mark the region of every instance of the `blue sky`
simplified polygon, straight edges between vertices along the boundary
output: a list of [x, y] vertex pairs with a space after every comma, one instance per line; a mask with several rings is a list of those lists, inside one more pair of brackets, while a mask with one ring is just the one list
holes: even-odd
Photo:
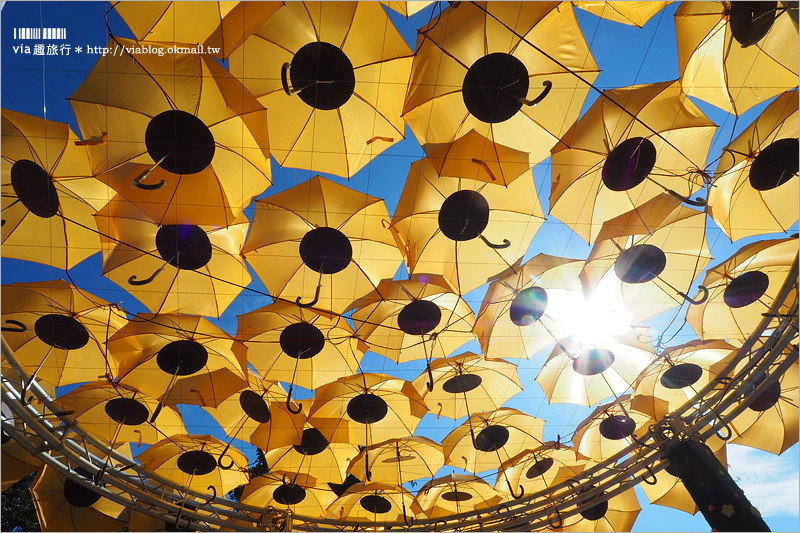
[[[98, 55], [86, 53], [87, 47], [104, 46], [108, 39], [105, 17], [109, 5], [103, 2], [6, 2], [2, 10], [2, 107], [70, 124], [77, 133], [77, 125], [67, 100], [97, 60]], [[577, 17], [595, 60], [602, 70], [595, 83], [600, 89], [677, 79], [679, 75], [673, 15], [677, 7], [675, 3], [654, 16], [643, 29], [606, 21], [576, 9]], [[736, 446], [729, 446], [730, 471], [774, 531], [798, 531], [798, 449], [796, 445], [779, 457]], [[423, 155], [421, 149], [407, 129], [407, 140], [392, 146], [350, 180], [328, 176], [335, 181], [384, 199], [390, 214], [395, 209], [409, 164]], [[560, 404], [547, 406], [534, 379], [543, 359], [517, 360], [525, 391], [506, 404], [544, 418], [553, 426], [573, 426], [589, 413], [589, 408]], [[540, 252], [585, 259], [591, 247], [550, 215], [531, 245], [525, 260]], [[664, 507], [649, 505], [641, 490], [638, 496], [643, 509], [633, 531], [701, 531], [710, 529], [704, 519]], [[60, 43], [71, 45], [70, 55], [36, 56], [14, 51], [22, 42], [13, 40], [13, 27], [65, 27], [68, 38]], [[98, 253], [71, 270], [70, 275], [86, 289], [110, 301], [118, 301], [132, 314], [145, 308], [119, 287], [100, 276], [100, 259]], [[756, 117], [765, 104], [750, 110], [734, 122], [734, 117], [700, 101], [694, 101], [719, 127], [708, 161], [713, 161], [724, 145]], [[2, 258], [2, 283], [65, 278], [64, 272], [46, 266]], [[245, 291], [218, 321], [223, 329], [235, 335], [237, 315], [265, 305], [269, 301], [259, 294]], [[375, 354], [367, 354], [363, 368], [412, 379], [422, 371], [419, 362], [398, 366]], [[707, 237], [716, 265], [747, 241], [730, 242], [709, 218]], [[311, 171], [279, 168], [273, 160], [273, 185], [263, 196], [279, 192], [315, 175]], [[408, 20], [394, 13], [388, 14], [413, 49], [417, 29], [429, 20], [432, 8], [428, 8]], [[196, 433], [213, 433], [225, 438], [200, 408], [184, 407], [184, 413]], [[549, 159], [533, 168], [534, 176], [543, 210], [547, 213], [550, 175]], [[429, 416], [422, 422], [421, 431], [437, 440], [451, 430]], [[114, 11], [108, 13], [108, 23], [116, 35], [130, 35]], [[676, 310], [647, 322], [657, 330], [665, 328]], [[466, 295], [467, 300], [477, 312], [486, 287]], [[678, 331], [674, 328], [667, 333], [677, 333], [674, 344], [695, 338], [688, 327]], [[587, 109], [598, 95], [590, 93], [583, 109]], [[250, 287], [261, 291], [265, 290], [257, 280]], [[478, 352], [477, 342], [463, 347]], [[78, 45], [85, 51], [76, 54]]]

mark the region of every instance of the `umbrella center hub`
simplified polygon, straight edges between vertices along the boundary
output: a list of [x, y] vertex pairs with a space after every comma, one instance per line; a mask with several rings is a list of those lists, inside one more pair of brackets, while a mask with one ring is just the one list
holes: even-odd
[[268, 423], [272, 417], [267, 404], [262, 396], [251, 390], [245, 390], [240, 393], [239, 400], [240, 405], [244, 413], [250, 418], [260, 423]]
[[365, 393], [354, 397], [348, 403], [347, 412], [351, 419], [357, 422], [364, 424], [376, 423], [385, 418], [388, 413], [388, 407], [385, 401], [379, 396], [369, 393]]
[[178, 458], [177, 463], [178, 468], [183, 472], [189, 475], [204, 475], [214, 471], [217, 466], [217, 462], [211, 454], [202, 450], [192, 450], [181, 454]]
[[767, 274], [759, 271], [749, 271], [738, 276], [728, 284], [723, 294], [723, 300], [728, 307], [735, 308], [741, 308], [756, 302], [766, 291], [769, 286], [769, 278]]
[[10, 176], [12, 187], [18, 199], [28, 211], [40, 218], [49, 218], [57, 214], [59, 207], [59, 197], [51, 176], [39, 165], [29, 160], [18, 160], [11, 167]]
[[340, 48], [325, 42], [313, 42], [305, 45], [296, 53], [291, 62], [290, 76], [293, 88], [302, 89], [298, 94], [302, 101], [312, 107], [322, 110], [331, 110], [339, 108], [347, 102], [353, 94], [355, 86], [354, 68], [348, 57]]
[[279, 342], [280, 346], [284, 353], [290, 357], [297, 359], [309, 359], [320, 353], [324, 347], [325, 343], [325, 338], [322, 332], [314, 325], [306, 322], [300, 322], [289, 325], [281, 331]]
[[601, 373], [613, 365], [615, 358], [614, 354], [609, 350], [595, 348], [581, 354], [573, 361], [572, 365], [575, 372], [584, 376], [591, 376]]
[[510, 307], [510, 320], [516, 325], [521, 327], [530, 325], [539, 320], [544, 313], [548, 302], [546, 290], [537, 286], [524, 289], [515, 296]]
[[755, 158], [750, 168], [749, 179], [751, 185], [755, 190], [764, 191], [776, 188], [797, 175], [800, 168], [800, 141], [796, 138], [787, 138], [775, 141], [761, 151]]
[[660, 381], [663, 386], [668, 389], [680, 389], [691, 385], [698, 381], [702, 375], [702, 368], [695, 364], [691, 363], [682, 363], [669, 368], [661, 377]]
[[293, 446], [294, 450], [303, 455], [310, 456], [316, 455], [322, 452], [328, 447], [329, 443], [325, 438], [320, 431], [315, 428], [308, 428], [303, 430], [301, 444]]
[[163, 225], [158, 229], [155, 240], [157, 250], [161, 258], [176, 268], [190, 270], [195, 270], [206, 266], [212, 258], [212, 245], [206, 233], [198, 225], [177, 225]]
[[453, 394], [463, 393], [471, 391], [481, 385], [482, 381], [481, 376], [474, 374], [460, 374], [462, 375], [455, 376], [447, 380], [442, 387], [444, 391]]
[[461, 502], [471, 500], [473, 496], [470, 493], [453, 489], [455, 490], [442, 493], [441, 498], [446, 501], [455, 502]]
[[[70, 478], [66, 478], [63, 487], [63, 493], [65, 498], [70, 505], [80, 508], [88, 507], [100, 500], [101, 495], [95, 492]], [[75, 472], [85, 478], [90, 478], [91, 476], [88, 472], [81, 468], [77, 468]]]
[[618, 145], [608, 154], [602, 169], [602, 180], [606, 187], [617, 192], [629, 190], [637, 186], [647, 177], [654, 167], [657, 154], [654, 144], [648, 139], [640, 137], [634, 137], [624, 141]]
[[279, 503], [285, 505], [294, 505], [303, 501], [306, 496], [306, 492], [304, 488], [296, 484], [292, 485], [282, 485], [276, 488], [273, 493], [273, 499]]
[[517, 58], [507, 53], [491, 53], [474, 62], [465, 75], [462, 87], [462, 97], [469, 112], [479, 120], [486, 123], [500, 123], [512, 118], [522, 107], [521, 100], [527, 96], [529, 85], [529, 76], [526, 66]]
[[210, 165], [215, 153], [215, 143], [213, 135], [205, 124], [192, 114], [178, 110], [169, 110], [161, 113], [149, 121], [145, 134], [145, 143], [147, 150], [154, 162], [160, 161], [159, 166], [164, 169], [174, 174], [194, 174], [200, 172]]
[[756, 43], [763, 38], [772, 26], [776, 18], [777, 2], [744, 1], [742, 2], [732, 2], [730, 10], [730, 29], [733, 36], [743, 48]]
[[366, 511], [378, 514], [385, 514], [391, 510], [391, 502], [382, 496], [378, 495], [369, 495], [362, 498], [361, 497], [360, 504]]
[[526, 479], [532, 479], [538, 476], [542, 475], [550, 469], [554, 465], [554, 461], [551, 457], [546, 457], [538, 461], [526, 471]]
[[[592, 503], [606, 493], [603, 491], [597, 495], [590, 497], [583, 497], [578, 504], [578, 508], [580, 509], [580, 513], [583, 518], [594, 521], [603, 518], [606, 514], [608, 510], [608, 501], [604, 501], [594, 504]], [[588, 487], [584, 492], [592, 489], [595, 487]]]
[[456, 241], [465, 241], [473, 239], [479, 236], [488, 224], [490, 207], [488, 203], [484, 197], [476, 191], [468, 190], [462, 190], [451, 194], [443, 203], [438, 216], [438, 221], [440, 229], [447, 238]]
[[53, 347], [68, 350], [80, 349], [88, 343], [90, 336], [88, 331], [83, 324], [74, 318], [68, 316], [57, 314], [50, 314], [39, 317], [34, 324], [34, 330], [38, 338], [43, 342]]
[[398, 326], [405, 334], [412, 335], [423, 335], [435, 329], [439, 324], [441, 320], [441, 309], [434, 303], [427, 300], [415, 300], [404, 306], [398, 315], [397, 320]]
[[[749, 406], [750, 409], [757, 412], [762, 412], [767, 410], [776, 404], [780, 398], [781, 392], [781, 384], [779, 381], [775, 381], [765, 390], [759, 394]], [[753, 388], [758, 387], [764, 380], [766, 376], [762, 376], [753, 383]]]
[[629, 248], [621, 252], [615, 262], [614, 266], [614, 270], [617, 276], [622, 282], [627, 283], [635, 284], [648, 282], [654, 279], [663, 272], [666, 266], [667, 258], [663, 251], [658, 247], [648, 244], [641, 244]]
[[627, 416], [621, 415], [610, 415], [599, 424], [599, 430], [602, 436], [610, 440], [620, 440], [633, 434], [636, 426], [634, 420]]
[[475, 439], [474, 446], [476, 450], [484, 452], [489, 452], [497, 450], [503, 447], [508, 441], [510, 434], [507, 428], [497, 425], [490, 425], [479, 432]]
[[193, 374], [205, 367], [208, 359], [208, 352], [204, 346], [194, 341], [188, 340], [172, 341], [163, 347], [158, 353], [156, 360], [157, 364], [162, 371], [171, 375], [184, 376]]
[[299, 253], [304, 264], [314, 271], [324, 274], [333, 274], [342, 271], [350, 264], [353, 254], [352, 247], [347, 237], [337, 229], [328, 227], [319, 227], [307, 232], [301, 240]]
[[146, 406], [137, 400], [130, 398], [114, 398], [105, 403], [104, 409], [107, 415], [113, 420], [124, 425], [135, 426], [143, 424], [149, 417], [149, 412]]

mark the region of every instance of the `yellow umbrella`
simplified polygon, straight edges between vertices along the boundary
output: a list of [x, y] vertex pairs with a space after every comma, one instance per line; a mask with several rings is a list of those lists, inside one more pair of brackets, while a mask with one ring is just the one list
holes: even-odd
[[[595, 241], [604, 222], [640, 206], [668, 189], [687, 200], [704, 185], [702, 172], [716, 127], [682, 91], [677, 80], [607, 90], [566, 134], [552, 151], [550, 213], [590, 243]], [[695, 205], [704, 205], [705, 200], [691, 201]]]
[[489, 277], [507, 268], [524, 254], [544, 218], [536, 193], [532, 172], [504, 187], [460, 176], [439, 176], [429, 157], [411, 163], [411, 168], [392, 220], [392, 227], [403, 250], [410, 274], [435, 273], [443, 275], [462, 295], [485, 283]]
[[407, 18], [415, 14], [434, 2], [431, 0], [406, 1], [392, 0], [381, 0], [381, 3], [391, 9], [403, 15]]
[[582, 261], [539, 254], [522, 265], [516, 263], [492, 279], [487, 290], [475, 323], [474, 331], [481, 345], [483, 353], [488, 357], [529, 358], [546, 345], [571, 334], [569, 323], [574, 321], [579, 314], [579, 309], [585, 305], [578, 276], [584, 265]]
[[[701, 339], [723, 338], [728, 339], [746, 339], [763, 318], [762, 313], [768, 312], [774, 298], [790, 272], [792, 263], [797, 255], [798, 242], [795, 236], [785, 239], [759, 241], [744, 246], [723, 262], [707, 270], [702, 283], [709, 291], [708, 299], [700, 305], [689, 307], [686, 319]], [[789, 304], [783, 304], [778, 313], [789, 313]]]
[[474, 2], [447, 9], [420, 31], [403, 116], [421, 144], [451, 142], [473, 130], [492, 141], [530, 154], [529, 164], [534, 165], [548, 157], [548, 151], [578, 117], [583, 102], [598, 71], [571, 8], [557, 2]]
[[257, 201], [252, 229], [246, 243], [243, 253], [272, 296], [294, 300], [303, 307], [312, 306], [337, 313], [343, 312], [352, 302], [373, 290], [380, 280], [393, 277], [403, 258], [389, 229], [389, 217], [383, 200], [366, 195], [316, 175], [309, 180], [282, 192]]
[[679, 69], [683, 89], [686, 94], [699, 98], [735, 115], [740, 115], [750, 108], [782, 92], [798, 86], [798, 28], [793, 7], [781, 6], [777, 3], [703, 2], [681, 3], [675, 14], [675, 23], [677, 36]]
[[2, 234], [3, 256], [42, 263], [67, 270], [101, 249], [93, 214], [109, 201], [113, 193], [106, 185], [94, 178], [85, 146], [75, 146], [78, 139], [68, 125], [4, 109], [2, 113]]
[[357, 483], [348, 488], [340, 497], [330, 504], [327, 510], [327, 517], [331, 519], [346, 520], [364, 523], [369, 522], [376, 524], [387, 522], [394, 522], [405, 521], [409, 526], [413, 524], [413, 517], [408, 516], [406, 502], [410, 502], [408, 508], [414, 514], [419, 514], [421, 511], [413, 495], [403, 487], [384, 483], [373, 482], [369, 483]]
[[271, 184], [266, 110], [222, 65], [204, 53], [157, 53], [134, 41], [112, 37], [106, 47], [114, 52], [103, 55], [81, 85], [69, 99], [86, 142], [93, 170], [105, 182], [159, 224], [193, 224], [227, 226], [233, 224], [244, 208]]
[[[163, 315], [139, 314], [107, 341], [109, 349], [119, 366], [118, 382], [139, 390], [159, 400], [159, 405], [173, 405], [182, 403], [215, 407], [224, 400], [247, 386], [245, 348], [226, 333], [202, 317], [187, 315]], [[161, 409], [156, 409], [150, 419], [155, 421]]]
[[597, 462], [604, 461], [633, 443], [634, 438], [648, 432], [649, 426], [667, 414], [668, 405], [666, 401], [641, 395], [633, 398], [628, 393], [612, 402], [598, 405], [589, 416], [577, 425], [572, 439], [573, 445], [579, 458], [585, 458]]
[[[419, 394], [410, 382], [382, 374], [370, 373], [362, 373], [343, 377], [316, 390], [313, 403], [309, 415], [309, 423], [318, 429], [328, 441], [332, 441], [337, 432], [343, 432], [349, 442], [368, 446], [373, 443], [412, 434], [424, 415], [428, 410]], [[370, 481], [369, 460], [365, 458], [367, 469], [366, 481]]]
[[291, 484], [285, 483], [286, 475], [273, 472], [252, 479], [245, 487], [240, 500], [241, 503], [261, 508], [286, 506], [298, 515], [312, 517], [325, 517], [327, 507], [336, 499], [335, 493], [326, 486], [322, 486], [312, 477], [300, 473]]
[[248, 361], [259, 373], [272, 379], [290, 383], [287, 406], [295, 384], [313, 390], [342, 376], [355, 374], [367, 348], [363, 342], [356, 337], [352, 329], [341, 317], [327, 313], [299, 307], [289, 303], [278, 302], [239, 316], [237, 340], [243, 343], [248, 349]]
[[594, 496], [583, 497], [579, 495], [580, 503], [580, 513], [563, 519], [564, 520], [554, 519], [556, 526], [561, 521], [561, 527], [553, 529], [557, 531], [592, 532], [597, 531], [631, 531], [641, 508], [633, 487], [603, 502], [595, 502], [604, 493]]
[[285, 3], [277, 1], [239, 2], [203, 2], [199, 1], [167, 2], [163, 1], [153, 2], [131, 1], [126, 0], [114, 3], [114, 8], [128, 26], [139, 41], [153, 41], [187, 43], [202, 43], [204, 53], [223, 60]]
[[721, 340], [713, 340], [705, 341], [695, 340], [684, 344], [668, 347], [659, 354], [657, 361], [638, 376], [633, 386], [634, 390], [633, 397], [643, 395], [669, 402], [669, 411], [674, 411], [696, 395], [699, 390], [716, 378], [738, 352], [738, 348]]
[[265, 459], [271, 471], [278, 471], [286, 472], [289, 479], [296, 484], [305, 485], [300, 481], [292, 479], [297, 476], [314, 478], [323, 483], [344, 483], [348, 466], [358, 453], [357, 446], [346, 441], [336, 442], [336, 436], [330, 441], [316, 428], [308, 424], [302, 432], [302, 440], [293, 446], [273, 447], [265, 453]]
[[612, 1], [590, 0], [571, 1], [571, 4], [575, 7], [584, 10], [602, 18], [613, 21], [636, 26], [640, 28], [652, 17], [670, 3], [670, 1]]
[[264, 379], [248, 368], [248, 384], [219, 403], [216, 407], [204, 405], [205, 410], [219, 423], [229, 437], [242, 439], [251, 443], [263, 450], [299, 444], [306, 417], [301, 413], [294, 413], [286, 393], [277, 381]]
[[586, 294], [591, 295], [603, 276], [613, 268], [614, 274], [622, 283], [622, 294], [633, 324], [688, 301], [695, 304], [703, 302], [702, 297], [692, 302], [687, 295], [693, 281], [711, 259], [705, 236], [706, 213], [680, 205], [680, 200], [664, 192], [635, 209], [609, 220], [603, 224], [580, 276]]
[[[80, 290], [62, 280], [4, 285], [2, 289], [2, 306], [3, 336], [31, 378], [38, 378], [57, 386], [97, 379], [116, 372], [117, 365], [114, 360], [108, 357], [105, 341], [127, 322], [124, 313], [116, 306]], [[31, 383], [23, 386], [22, 397], [26, 396], [25, 391]]]
[[510, 408], [501, 408], [494, 411], [473, 413], [466, 421], [449, 433], [442, 441], [446, 464], [459, 467], [475, 473], [498, 467], [524, 450], [542, 445], [543, 441], [542, 433], [545, 421]]
[[473, 511], [478, 511], [496, 506], [503, 498], [495, 489], [480, 477], [469, 474], [452, 474], [433, 479], [421, 487], [418, 494], [417, 503], [428, 518], [446, 518], [452, 515]]
[[382, 355], [398, 363], [424, 358], [430, 369], [432, 359], [445, 357], [456, 349], [475, 338], [471, 331], [474, 323], [474, 314], [468, 303], [455, 292], [443, 276], [431, 274], [414, 274], [407, 280], [383, 280], [373, 292], [353, 303], [352, 307], [357, 309], [351, 315], [359, 337], [365, 342], [369, 350]]
[[535, 379], [550, 403], [572, 403], [590, 406], [608, 397], [622, 393], [630, 389], [637, 377], [655, 358], [648, 328], [631, 328], [619, 334], [611, 334], [606, 338], [586, 345], [572, 337], [559, 342], [553, 350]]
[[[210, 435], [174, 435], [151, 446], [137, 457], [145, 468], [174, 482], [190, 489], [201, 491], [208, 490], [215, 494], [222, 495], [248, 482], [248, 462], [246, 456], [235, 448], [229, 446]], [[232, 469], [218, 468], [217, 457], [221, 455], [224, 449], [233, 462]]]
[[571, 447], [550, 441], [534, 449], [526, 450], [511, 458], [502, 465], [498, 471], [495, 488], [500, 493], [512, 495], [509, 487], [521, 486], [528, 495], [556, 485], [577, 476], [584, 471], [586, 460], [576, 458], [575, 450]]
[[426, 144], [422, 147], [438, 175], [457, 176], [478, 180], [499, 185], [507, 185], [530, 170], [529, 154], [524, 152], [495, 143], [475, 131], [471, 130], [451, 143]]
[[798, 220], [798, 200], [799, 193], [798, 164], [798, 91], [792, 91], [779, 95], [761, 114], [757, 119], [723, 150], [720, 162], [714, 174], [718, 176], [709, 192], [709, 214], [732, 241], [758, 234], [786, 231]]
[[358, 477], [364, 472], [366, 467], [365, 463], [366, 451], [370, 456], [370, 463], [369, 467], [373, 481], [391, 484], [400, 485], [406, 482], [428, 477], [433, 478], [436, 473], [444, 464], [444, 458], [441, 445], [423, 436], [411, 436], [391, 439], [368, 447], [370, 449], [362, 451], [349, 462], [347, 473]]
[[382, 151], [404, 137], [404, 122], [400, 114], [411, 65], [412, 53], [379, 4], [370, 2], [288, 2], [230, 56], [230, 69], [270, 112], [271, 129], [270, 138], [271, 153], [280, 165], [350, 177]]
[[96, 215], [103, 245], [103, 274], [129, 292], [153, 312], [168, 313], [181, 312], [218, 317], [252, 279], [240, 254], [249, 224], [243, 214], [229, 227], [202, 226], [191, 224], [156, 224], [142, 211], [131, 203], [117, 196]]
[[[455, 420], [479, 411], [489, 411], [499, 409], [509, 399], [523, 390], [518, 375], [516, 365], [502, 359], [489, 359], [471, 352], [464, 353], [443, 359], [434, 360], [430, 366], [431, 374], [423, 373], [412, 382], [417, 389], [422, 392], [426, 404], [431, 412]], [[438, 384], [438, 387], [430, 386], [427, 391], [423, 389], [427, 383]]]

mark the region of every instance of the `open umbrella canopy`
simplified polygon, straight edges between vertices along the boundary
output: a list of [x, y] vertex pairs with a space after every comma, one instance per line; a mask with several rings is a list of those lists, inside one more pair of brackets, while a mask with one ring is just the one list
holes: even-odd
[[558, 2], [469, 2], [446, 9], [439, 17], [420, 30], [403, 116], [421, 144], [451, 142], [473, 130], [494, 142], [530, 154], [529, 164], [534, 165], [547, 157], [550, 149], [577, 117], [590, 86], [599, 72], [570, 7]]
[[575, 0], [570, 3], [575, 7], [584, 10], [602, 18], [613, 21], [636, 26], [640, 28], [651, 18], [671, 2], [667, 1], [611, 1], [589, 0]]
[[240, 255], [249, 224], [245, 216], [241, 214], [229, 227], [203, 226], [192, 224], [157, 224], [135, 205], [117, 196], [96, 215], [103, 248], [103, 274], [136, 297], [150, 310], [157, 313], [171, 313], [180, 312], [219, 317], [233, 300], [252, 279]]
[[552, 151], [550, 213], [571, 228], [590, 244], [595, 241], [604, 222], [640, 206], [668, 189], [687, 198], [704, 186], [702, 171], [716, 127], [682, 91], [677, 80], [606, 90], [583, 116], [570, 129]]
[[158, 224], [204, 224], [226, 226], [232, 224], [251, 200], [271, 184], [266, 109], [217, 61], [202, 53], [149, 53], [134, 41], [112, 37], [106, 48], [117, 52], [102, 55], [92, 71], [69, 99], [87, 145], [93, 170], [99, 178], [136, 205]]
[[432, 387], [425, 387], [430, 377], [426, 371], [412, 381], [421, 393], [431, 413], [456, 420], [478, 411], [489, 411], [499, 409], [509, 399], [523, 390], [518, 375], [516, 365], [501, 359], [489, 359], [472, 352], [466, 352], [444, 359], [437, 359], [431, 363]]
[[14, 351], [15, 355], [29, 374], [57, 386], [97, 379], [116, 372], [117, 366], [114, 360], [110, 358], [106, 346], [106, 341], [128, 322], [123, 311], [114, 305], [81, 290], [62, 280], [4, 285], [2, 292], [3, 337]]
[[[730, 257], [721, 263], [708, 269], [701, 284], [709, 290], [708, 299], [702, 304], [690, 307], [687, 313], [687, 321], [701, 339], [746, 339], [763, 317], [762, 313], [768, 312], [798, 253], [798, 242], [796, 236], [784, 239], [757, 241], [743, 246]], [[778, 313], [789, 313], [788, 305], [783, 305]]]
[[382, 355], [398, 363], [424, 358], [428, 362], [435, 358], [445, 357], [464, 344], [475, 338], [471, 331], [474, 323], [474, 314], [468, 303], [454, 291], [449, 282], [442, 275], [428, 274], [414, 274], [407, 280], [383, 280], [373, 292], [353, 303], [351, 307], [355, 309], [351, 316], [359, 336], [371, 351]]
[[407, 18], [423, 9], [434, 2], [429, 0], [408, 1], [398, 0], [380, 0], [380, 3], [401, 14]]
[[333, 174], [349, 178], [383, 150], [404, 138], [404, 123], [400, 114], [413, 54], [392, 24], [381, 6], [374, 2], [289, 2], [271, 17], [230, 56], [230, 69], [270, 112], [270, 151], [280, 165]]
[[323, 484], [329, 482], [340, 484], [345, 482], [346, 471], [352, 464], [358, 454], [358, 447], [348, 442], [336, 442], [344, 439], [335, 434], [330, 441], [317, 429], [310, 424], [306, 424], [302, 432], [302, 440], [291, 446], [276, 447], [272, 446], [265, 454], [265, 460], [272, 471], [279, 471], [286, 472], [290, 481], [296, 475], [314, 478]]
[[631, 531], [636, 519], [640, 512], [641, 508], [634, 489], [631, 488], [603, 502], [596, 501], [602, 493], [595, 496], [589, 496], [583, 497], [578, 495], [580, 513], [563, 519], [561, 527], [553, 529], [557, 531], [594, 532], [604, 532], [613, 531], [618, 532]]
[[412, 436], [392, 439], [367, 447], [351, 460], [346, 472], [357, 477], [362, 477], [367, 467], [365, 456], [367, 451], [370, 461], [369, 468], [372, 481], [400, 485], [406, 482], [429, 477], [433, 478], [436, 473], [444, 464], [444, 458], [441, 445], [424, 436]]
[[485, 283], [487, 279], [508, 267], [524, 254], [544, 218], [531, 172], [504, 187], [461, 176], [439, 176], [430, 158], [424, 158], [412, 164], [397, 207], [392, 218], [392, 227], [404, 254], [409, 273], [435, 273], [443, 275], [462, 295]]
[[584, 265], [582, 261], [539, 254], [522, 265], [517, 262], [491, 280], [477, 317], [474, 330], [484, 354], [489, 357], [530, 358], [543, 347], [572, 333], [570, 323], [580, 319], [580, 309], [585, 306], [578, 276]]
[[[738, 116], [750, 108], [782, 92], [798, 86], [798, 34], [797, 15], [783, 2], [695, 2], [682, 2], [675, 14], [679, 67], [682, 88], [686, 94], [696, 97]], [[766, 79], [771, 80], [766, 84], [762, 81]]]
[[419, 506], [428, 518], [441, 518], [472, 511], [478, 511], [497, 505], [503, 498], [495, 489], [480, 477], [469, 474], [453, 474], [432, 479], [420, 488], [417, 501]]
[[109, 201], [114, 194], [105, 184], [94, 178], [85, 146], [76, 146], [77, 137], [68, 125], [4, 109], [2, 113], [2, 241], [4, 256], [46, 264], [67, 270], [101, 249], [93, 214]]
[[502, 465], [498, 471], [495, 489], [501, 493], [513, 496], [511, 488], [517, 493], [516, 487], [522, 487], [526, 494], [531, 494], [554, 486], [580, 474], [585, 468], [586, 460], [577, 458], [574, 448], [550, 441], [537, 448], [526, 450], [511, 458]]
[[294, 478], [282, 472], [274, 472], [253, 478], [244, 488], [241, 499], [241, 503], [261, 508], [288, 506], [293, 512], [303, 516], [324, 516], [327, 508], [336, 498], [335, 493], [326, 486], [320, 486], [317, 480], [304, 474], [299, 474]]
[[313, 390], [342, 376], [355, 374], [367, 348], [364, 343], [356, 337], [352, 329], [342, 317], [311, 309], [304, 309], [291, 303], [277, 302], [262, 308], [240, 315], [237, 337], [248, 349], [248, 362], [261, 374], [270, 378]]
[[237, 2], [218, 1], [214, 2], [192, 1], [171, 2], [165, 1], [146, 2], [131, 0], [124, 0], [114, 3], [114, 7], [134, 34], [138, 41], [147, 41], [189, 43], [202, 43], [204, 52], [219, 59], [224, 59], [269, 18], [284, 3], [279, 1]]
[[243, 252], [248, 262], [273, 296], [296, 301], [300, 305], [341, 313], [355, 300], [374, 290], [380, 280], [393, 277], [403, 259], [389, 228], [389, 216], [383, 201], [316, 175], [307, 181], [256, 202], [253, 224]]
[[498, 467], [524, 450], [542, 445], [543, 441], [543, 432], [545, 421], [511, 408], [501, 408], [494, 411], [484, 412], [477, 412], [469, 416], [466, 421], [449, 433], [442, 441], [446, 464], [458, 467], [471, 472], [476, 473]]
[[340, 497], [330, 504], [327, 510], [327, 517], [331, 519], [348, 519], [353, 521], [378, 523], [407, 521], [420, 512], [415, 497], [408, 491], [400, 486], [376, 482], [357, 483], [348, 488]]
[[799, 195], [798, 162], [800, 158], [798, 146], [798, 91], [792, 91], [783, 94], [771, 102], [758, 118], [723, 150], [720, 162], [715, 172], [714, 186], [709, 191], [709, 214], [730, 239], [734, 240], [759, 234], [786, 231], [798, 220], [798, 199]]

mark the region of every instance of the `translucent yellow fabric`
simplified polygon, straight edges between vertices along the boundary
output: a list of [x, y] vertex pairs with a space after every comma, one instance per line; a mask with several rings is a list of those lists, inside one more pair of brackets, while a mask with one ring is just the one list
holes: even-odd
[[418, 494], [418, 504], [427, 518], [440, 518], [475, 510], [476, 511], [495, 506], [502, 500], [502, 496], [490, 485], [480, 477], [473, 475], [455, 473], [433, 479], [421, 487]]
[[602, 18], [613, 21], [636, 26], [641, 28], [647, 21], [670, 3], [670, 1], [601, 1], [595, 0], [581, 1], [579, 0], [571, 2], [574, 7], [582, 9]]
[[[373, 481], [397, 485], [421, 478], [434, 477], [436, 473], [444, 464], [444, 458], [441, 445], [424, 436], [412, 436], [392, 439], [368, 447], [369, 461], [369, 467]], [[364, 477], [366, 469], [365, 454], [363, 450], [349, 462], [346, 472], [360, 478]]]

